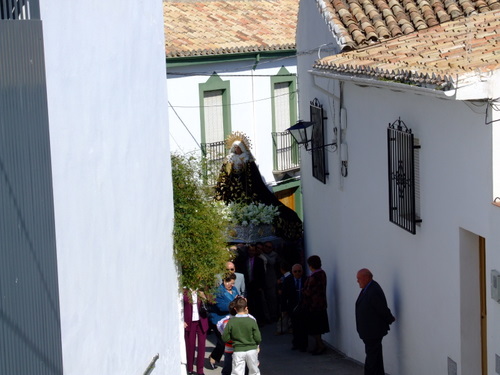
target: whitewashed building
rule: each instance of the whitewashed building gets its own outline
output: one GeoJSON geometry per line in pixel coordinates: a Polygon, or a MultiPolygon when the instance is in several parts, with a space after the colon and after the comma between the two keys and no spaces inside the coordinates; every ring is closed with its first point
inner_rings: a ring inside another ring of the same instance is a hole
{"type": "Polygon", "coordinates": [[[359,291],[355,272],[364,267],[369,268],[385,291],[391,310],[397,319],[383,342],[385,369],[388,374],[418,375],[423,374],[500,374],[500,303],[498,273],[500,269],[500,117],[499,106],[500,48],[498,3],[452,2],[445,7],[440,3],[401,2],[351,2],[320,0],[314,2],[303,0],[300,5],[297,37],[298,61],[299,112],[301,119],[308,120],[312,102],[323,109],[323,121],[317,121],[313,127],[324,130],[324,140],[315,139],[312,144],[336,143],[337,147],[318,148],[309,153],[301,146],[301,161],[306,251],[320,256],[328,276],[328,299],[331,332],[323,336],[327,342],[358,361],[364,361],[364,347],[356,332],[354,308],[359,291]],[[324,152],[323,181],[312,174],[312,156],[324,152]],[[312,48],[318,51],[316,57],[299,53],[312,48]]]}
{"type": "Polygon", "coordinates": [[[0,374],[143,374],[154,362],[156,374],[181,373],[181,344],[177,276],[172,255],[173,210],[170,165],[162,3],[112,0],[104,2],[84,1],[5,0],[0,6],[0,374]]]}
{"type": "Polygon", "coordinates": [[[226,0],[202,1],[168,0],[164,2],[167,74],[169,98],[170,143],[172,151],[206,157],[212,175],[208,180],[213,184],[225,155],[224,140],[233,131],[243,131],[252,141],[252,151],[264,179],[283,203],[296,211],[301,216],[301,200],[298,151],[286,129],[297,121],[296,57],[295,38],[299,0],[284,0],[274,1],[260,0],[248,1],[226,0]]]}

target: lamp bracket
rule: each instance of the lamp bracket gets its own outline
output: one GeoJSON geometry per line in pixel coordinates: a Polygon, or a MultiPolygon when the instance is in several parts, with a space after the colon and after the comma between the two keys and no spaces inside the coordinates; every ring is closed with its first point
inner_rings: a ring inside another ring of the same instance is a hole
{"type": "Polygon", "coordinates": [[[305,146],[306,151],[311,152],[317,150],[326,148],[331,146],[332,150],[335,151],[337,150],[337,143],[335,142],[321,146],[312,147],[308,147],[308,146],[310,142],[308,142],[305,146]]]}

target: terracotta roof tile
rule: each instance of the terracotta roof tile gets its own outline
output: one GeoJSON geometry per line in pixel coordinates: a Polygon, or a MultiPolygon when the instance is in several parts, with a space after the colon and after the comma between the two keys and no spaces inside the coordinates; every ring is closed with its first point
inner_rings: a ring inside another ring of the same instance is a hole
{"type": "Polygon", "coordinates": [[[200,56],[265,51],[274,51],[295,49],[295,38],[299,0],[168,0],[163,2],[166,50],[167,58],[200,56]]]}
{"type": "Polygon", "coordinates": [[[342,50],[346,51],[358,48],[362,48],[385,40],[388,38],[411,34],[447,22],[467,16],[474,15],[500,9],[500,2],[496,0],[316,0],[320,10],[338,42],[342,50]]]}
{"type": "Polygon", "coordinates": [[[322,71],[392,80],[419,85],[435,85],[446,88],[457,83],[456,79],[500,69],[500,11],[490,11],[425,29],[414,33],[356,50],[324,58],[315,63],[314,69],[322,71]]]}

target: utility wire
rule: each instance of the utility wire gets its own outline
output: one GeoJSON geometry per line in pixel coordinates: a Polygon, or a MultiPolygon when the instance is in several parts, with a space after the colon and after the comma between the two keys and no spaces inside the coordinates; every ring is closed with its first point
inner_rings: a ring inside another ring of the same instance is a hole
{"type": "Polygon", "coordinates": [[[168,104],[170,108],[172,108],[173,111],[188,132],[199,148],[201,149],[201,146],[193,135],[188,128],[184,122],[178,114],[175,109],[171,104],[169,100],[168,103],[168,104]]]}
{"type": "MultiPolygon", "coordinates": [[[[290,91],[290,92],[265,98],[244,102],[227,104],[205,106],[202,107],[204,108],[225,107],[229,107],[227,106],[233,107],[233,106],[249,104],[257,102],[266,101],[275,98],[283,96],[285,96],[297,93],[297,90],[294,91],[290,91]]],[[[176,105],[175,108],[201,108],[201,106],[188,106],[176,105]]],[[[173,108],[175,107],[170,104],[170,102],[169,101],[169,105],[173,108]]]]}

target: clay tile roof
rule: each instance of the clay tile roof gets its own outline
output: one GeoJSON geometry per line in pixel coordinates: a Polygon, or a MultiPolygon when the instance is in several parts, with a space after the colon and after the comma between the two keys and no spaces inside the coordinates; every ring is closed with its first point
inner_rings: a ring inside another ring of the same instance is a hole
{"type": "Polygon", "coordinates": [[[341,48],[344,51],[361,48],[392,38],[406,35],[464,17],[500,9],[500,2],[496,0],[315,0],[341,48]]]}
{"type": "Polygon", "coordinates": [[[265,51],[292,50],[296,48],[295,39],[299,0],[163,0],[166,52],[167,58],[218,55],[265,51]]]}
{"type": "Polygon", "coordinates": [[[490,73],[494,70],[500,69],[500,10],[483,13],[442,24],[370,46],[324,58],[316,62],[313,69],[340,74],[381,79],[386,79],[421,86],[446,89],[456,85],[458,81],[490,73]]]}

